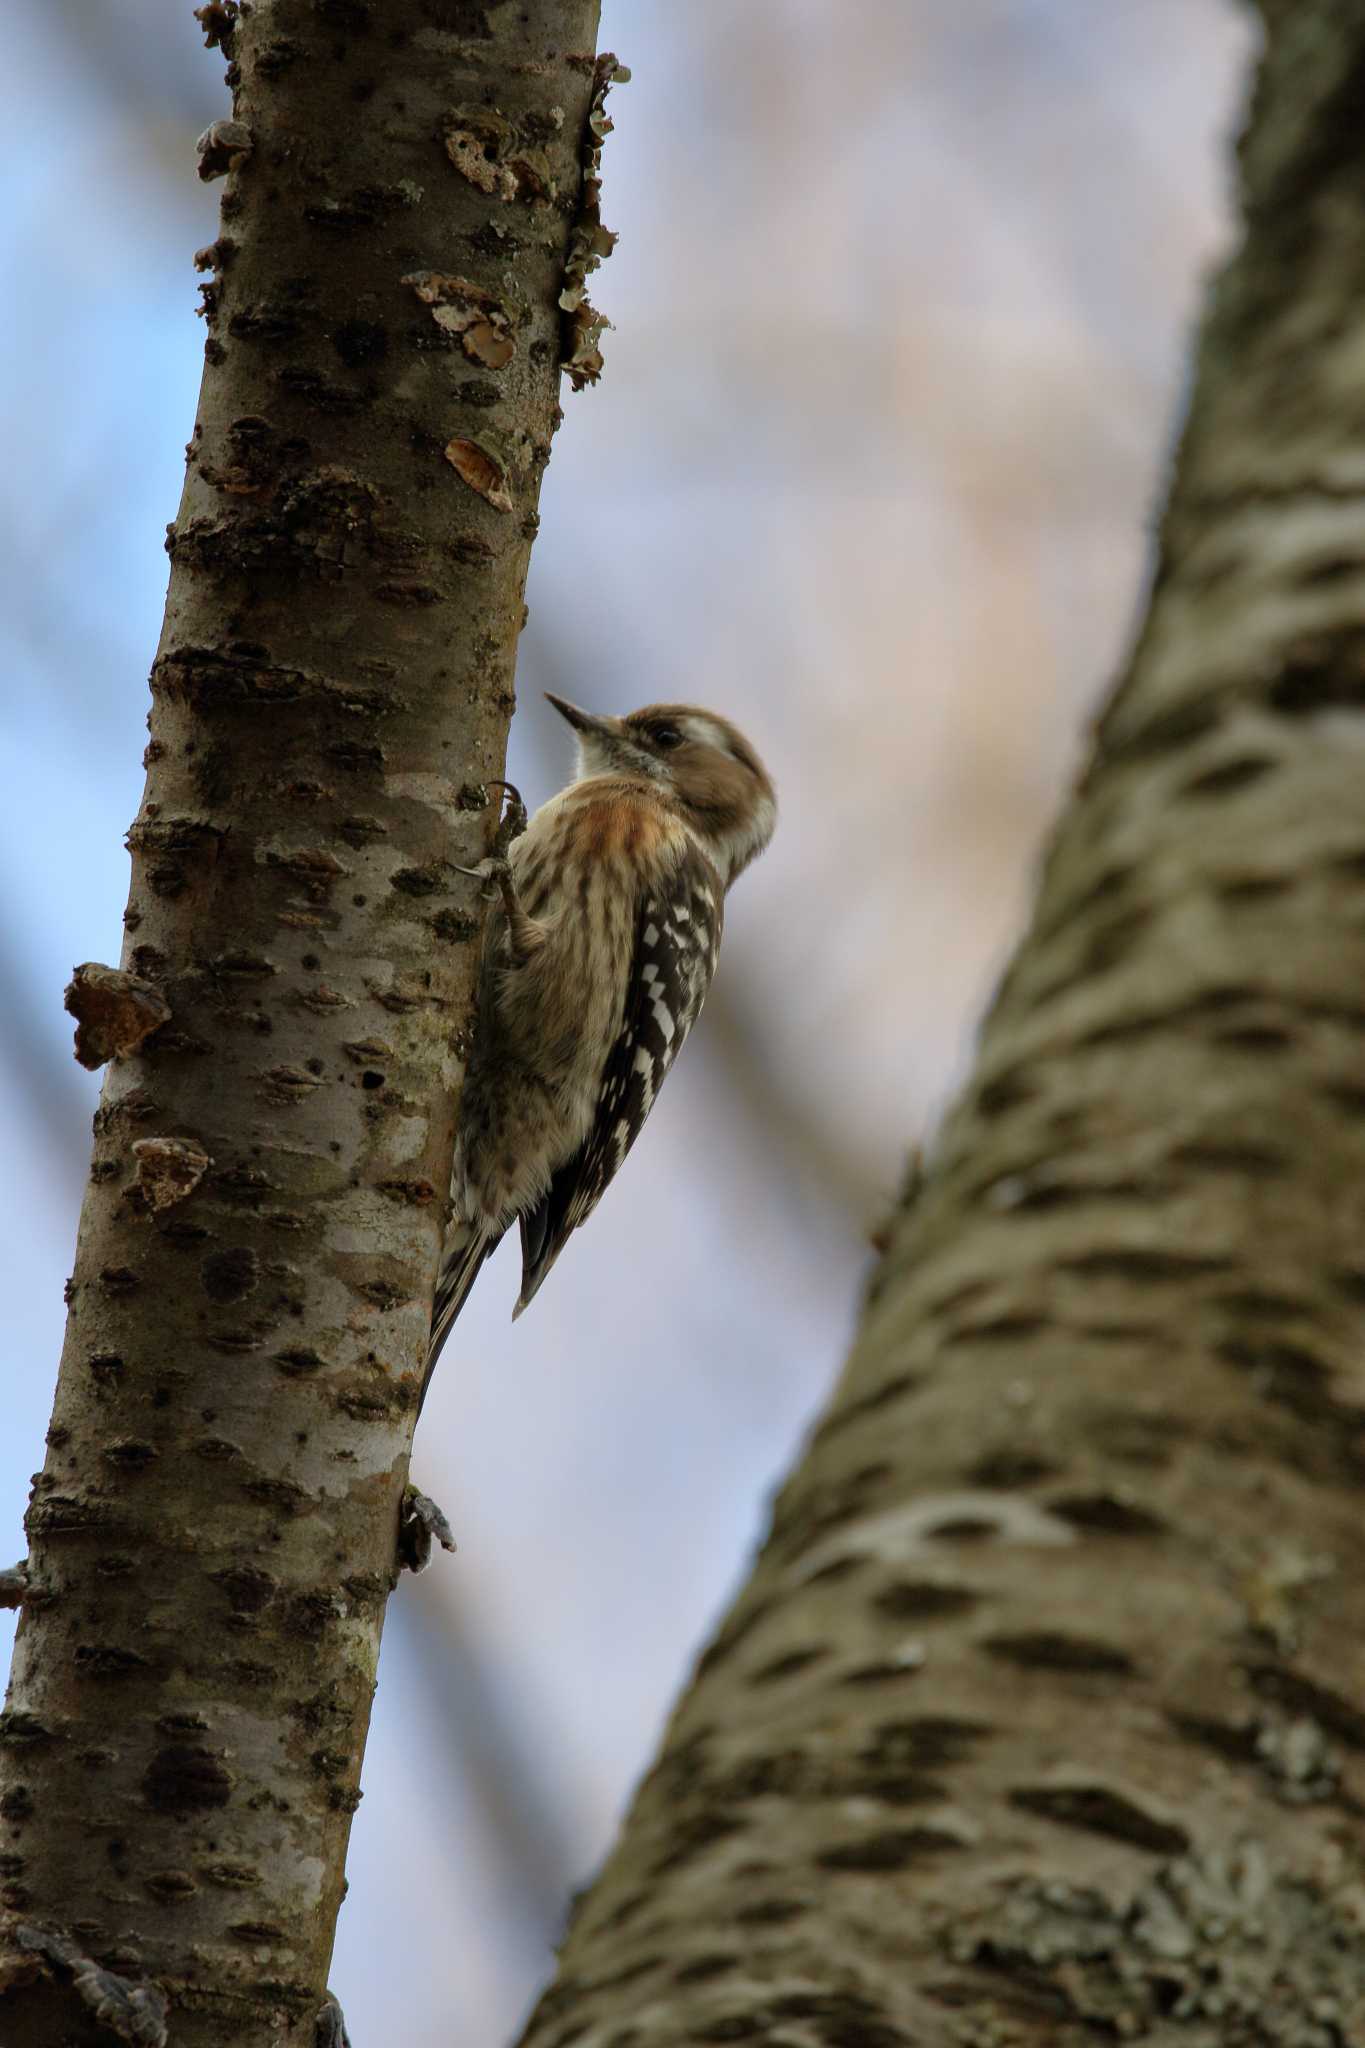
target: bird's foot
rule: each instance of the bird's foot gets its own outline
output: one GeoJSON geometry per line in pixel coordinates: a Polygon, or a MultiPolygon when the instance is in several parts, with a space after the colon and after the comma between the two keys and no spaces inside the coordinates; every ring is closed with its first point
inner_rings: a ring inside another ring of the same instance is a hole
{"type": "Polygon", "coordinates": [[[495,857],[505,857],[512,843],[525,832],[528,821],[528,813],[519,791],[513,784],[495,777],[487,782],[487,788],[502,790],[505,806],[495,833],[493,852],[495,857]]]}
{"type": "MultiPolygon", "coordinates": [[[[456,867],[455,871],[484,882],[483,896],[488,899],[500,891],[507,920],[508,952],[512,966],[522,966],[536,953],[544,942],[544,927],[526,913],[519,897],[511,864],[505,853],[496,850],[474,868],[456,867]]],[[[506,817],[499,829],[499,838],[505,832],[508,822],[506,817]]]]}
{"type": "Polygon", "coordinates": [[[452,864],[454,872],[482,881],[486,884],[483,894],[490,899],[499,887],[505,893],[514,885],[510,864],[505,855],[495,854],[489,856],[473,867],[452,864]]]}
{"type": "Polygon", "coordinates": [[[454,865],[454,871],[485,883],[484,896],[491,897],[500,888],[511,917],[514,913],[515,887],[508,855],[511,846],[526,830],[528,812],[517,788],[501,778],[490,778],[486,785],[488,789],[503,792],[499,802],[500,816],[489,855],[474,867],[454,865]]]}

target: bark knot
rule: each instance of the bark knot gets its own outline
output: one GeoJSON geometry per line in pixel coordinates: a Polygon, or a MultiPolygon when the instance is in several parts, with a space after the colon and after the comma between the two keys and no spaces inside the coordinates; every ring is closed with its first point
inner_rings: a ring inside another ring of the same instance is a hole
{"type": "Polygon", "coordinates": [[[197,1142],[190,1138],[154,1137],[134,1141],[131,1148],[136,1164],[136,1179],[128,1191],[146,1211],[155,1213],[181,1202],[192,1193],[213,1163],[210,1157],[197,1142]]]}
{"type": "Polygon", "coordinates": [[[159,989],[141,976],[90,962],[77,966],[64,995],[64,1007],[77,1021],[74,1049],[77,1062],[93,1072],[111,1059],[130,1057],[149,1035],[170,1020],[171,1007],[159,989]]]}

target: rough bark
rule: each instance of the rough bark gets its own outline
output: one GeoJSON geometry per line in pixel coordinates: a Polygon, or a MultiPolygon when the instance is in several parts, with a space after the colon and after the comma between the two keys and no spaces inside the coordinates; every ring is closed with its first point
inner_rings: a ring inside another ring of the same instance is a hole
{"type": "Polygon", "coordinates": [[[595,0],[536,0],[517,10],[433,0],[211,0],[199,17],[229,58],[234,111],[202,140],[201,171],[228,174],[219,240],[200,257],[210,337],[152,689],[146,794],[134,828],[124,976],[81,975],[71,993],[91,1058],[116,1050],[98,1115],[48,1455],[33,1491],[22,1620],[0,1742],[0,2036],[9,2048],[161,2038],[163,2002],[176,2047],[312,2044],[341,1894],[446,1206],[454,1111],[482,911],[478,885],[455,872],[488,842],[487,778],[501,770],[540,476],[549,452],[566,326],[559,296],[602,240],[581,168],[601,126],[595,0]]]}
{"type": "Polygon", "coordinates": [[[792,2048],[1140,2041],[1178,2048],[1338,2048],[1365,2040],[1360,1802],[1365,1793],[1365,835],[1360,794],[1365,683],[1365,435],[1359,393],[1365,350],[1365,6],[1301,0],[1267,12],[1268,46],[1241,155],[1247,238],[1213,294],[1147,621],[1046,864],[1034,922],[986,1022],[974,1075],[896,1223],[835,1401],[780,1498],[754,1576],[703,1658],[605,1872],[581,1905],[526,2048],[643,2048],[752,2040],[792,2048]]]}

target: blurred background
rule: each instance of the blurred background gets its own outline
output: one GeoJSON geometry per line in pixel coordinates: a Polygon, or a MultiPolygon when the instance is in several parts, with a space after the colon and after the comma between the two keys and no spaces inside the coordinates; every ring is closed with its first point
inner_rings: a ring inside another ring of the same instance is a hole
{"type": "MultiPolygon", "coordinates": [[[[692,1658],[745,1568],[770,1494],[841,1363],[876,1222],[969,1055],[972,1027],[1026,908],[1034,859],[1142,596],[1150,518],[1178,416],[1202,281],[1230,235],[1228,150],[1252,49],[1251,11],[1226,0],[767,0],[605,0],[601,40],[635,71],[613,100],[604,213],[622,238],[593,295],[615,321],[602,386],[567,402],[542,501],[510,771],[534,804],[566,776],[570,737],[538,695],[545,686],[614,712],[656,697],[698,699],[735,717],[774,767],[784,811],[775,847],[735,892],[717,989],[626,1175],[515,1329],[516,1256],[509,1244],[473,1295],[425,1412],[414,1473],[451,1513],[461,1548],[393,1601],[333,1976],[360,2046],[498,2048],[548,1975],[568,1895],[598,1864],[692,1658]]],[[[214,235],[218,191],[195,180],[193,138],[225,109],[220,55],[205,52],[186,0],[9,0],[2,73],[0,408],[9,485],[0,504],[0,864],[0,1140],[12,1194],[0,1255],[9,1340],[0,1363],[0,1567],[19,1557],[29,1474],[40,1462],[98,1079],[76,1068],[60,995],[75,961],[117,958],[148,687],[203,340],[190,256],[214,235]]]]}

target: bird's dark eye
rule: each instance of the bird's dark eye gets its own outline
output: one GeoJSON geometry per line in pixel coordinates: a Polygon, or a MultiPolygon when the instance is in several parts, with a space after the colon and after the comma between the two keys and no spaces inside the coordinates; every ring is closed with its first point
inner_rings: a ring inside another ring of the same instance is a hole
{"type": "Polygon", "coordinates": [[[652,736],[656,745],[665,750],[670,750],[682,744],[683,735],[677,728],[670,726],[664,726],[655,729],[652,736]]]}

